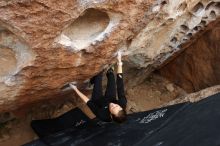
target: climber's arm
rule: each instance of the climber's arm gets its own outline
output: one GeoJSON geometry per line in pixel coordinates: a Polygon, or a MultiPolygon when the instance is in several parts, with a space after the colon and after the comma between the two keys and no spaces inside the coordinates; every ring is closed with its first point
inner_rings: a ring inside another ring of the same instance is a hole
{"type": "Polygon", "coordinates": [[[99,114],[99,110],[97,106],[92,102],[94,101],[92,101],[86,96],[81,92],[80,92],[76,86],[72,84],[70,84],[70,86],[77,94],[88,106],[91,110],[96,116],[99,114]]]}
{"type": "Polygon", "coordinates": [[[70,84],[70,86],[77,94],[86,104],[89,100],[90,99],[86,96],[81,92],[80,92],[76,86],[72,84],[70,84]]]}
{"type": "Polygon", "coordinates": [[[118,62],[117,60],[117,80],[116,78],[117,87],[118,97],[120,105],[125,109],[126,108],[127,100],[125,94],[124,88],[123,77],[123,72],[122,68],[123,64],[121,58],[121,52],[119,52],[117,58],[118,62]]]}
{"type": "Polygon", "coordinates": [[[121,60],[121,52],[118,52],[117,61],[117,74],[122,74],[123,73],[122,66],[123,64],[121,60]]]}
{"type": "Polygon", "coordinates": [[[94,105],[93,101],[89,100],[89,98],[83,94],[83,93],[79,91],[75,85],[71,84],[70,85],[70,86],[77,94],[88,106],[91,110],[96,116],[99,114],[99,110],[95,104],[94,105]]]}

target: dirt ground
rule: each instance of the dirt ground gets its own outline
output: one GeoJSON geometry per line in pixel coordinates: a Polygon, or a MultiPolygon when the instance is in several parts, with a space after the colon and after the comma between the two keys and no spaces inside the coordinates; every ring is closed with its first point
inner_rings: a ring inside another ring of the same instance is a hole
{"type": "MultiPolygon", "coordinates": [[[[143,82],[137,85],[128,87],[126,90],[126,95],[128,100],[127,111],[129,113],[144,111],[156,108],[177,98],[187,94],[181,89],[165,79],[159,76],[154,74],[152,75],[143,82]]],[[[41,119],[59,116],[61,114],[77,106],[70,102],[66,103],[67,104],[57,106],[53,106],[45,108],[40,108],[36,106],[35,109],[37,108],[40,109],[32,113],[27,116],[22,116],[12,120],[0,126],[0,146],[18,146],[24,144],[33,140],[38,138],[37,137],[32,130],[30,126],[30,121],[33,119],[41,119]]],[[[91,112],[86,105],[79,101],[77,101],[78,105],[88,116],[92,118],[95,116],[91,112]]]]}

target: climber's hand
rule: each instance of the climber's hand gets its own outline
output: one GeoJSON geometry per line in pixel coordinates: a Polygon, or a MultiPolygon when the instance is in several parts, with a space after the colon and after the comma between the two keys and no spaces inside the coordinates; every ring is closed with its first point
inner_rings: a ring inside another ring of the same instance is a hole
{"type": "Polygon", "coordinates": [[[89,100],[89,98],[80,91],[78,90],[76,84],[72,83],[69,84],[69,85],[76,93],[86,104],[89,100]]]}
{"type": "Polygon", "coordinates": [[[123,61],[121,61],[122,53],[120,50],[117,55],[118,64],[119,63],[123,61]]]}
{"type": "Polygon", "coordinates": [[[78,89],[77,88],[77,86],[71,83],[68,85],[74,90],[78,89]]]}

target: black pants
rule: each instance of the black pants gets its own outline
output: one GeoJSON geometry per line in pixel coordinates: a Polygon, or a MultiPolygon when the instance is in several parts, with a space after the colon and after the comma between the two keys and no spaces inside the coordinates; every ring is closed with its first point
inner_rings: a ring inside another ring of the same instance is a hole
{"type": "MultiPolygon", "coordinates": [[[[124,87],[123,78],[122,74],[117,74],[117,78],[116,83],[115,85],[115,80],[114,73],[111,71],[106,74],[108,81],[107,80],[107,85],[104,98],[105,97],[108,101],[112,101],[116,100],[116,85],[117,83],[117,88],[118,98],[126,97],[125,96],[124,87]]],[[[103,72],[100,73],[94,77],[93,78],[94,87],[93,89],[92,96],[91,100],[97,100],[101,98],[103,98],[102,87],[102,80],[103,72]]]]}

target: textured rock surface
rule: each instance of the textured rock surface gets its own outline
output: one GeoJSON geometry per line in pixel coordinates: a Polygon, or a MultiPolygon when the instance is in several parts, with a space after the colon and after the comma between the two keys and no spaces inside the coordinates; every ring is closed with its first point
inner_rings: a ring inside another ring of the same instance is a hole
{"type": "Polygon", "coordinates": [[[162,63],[174,53],[180,50],[179,45],[187,41],[196,33],[203,29],[210,22],[215,20],[219,15],[219,0],[210,1],[206,0],[162,0],[117,0],[65,0],[61,1],[51,0],[43,1],[45,0],[2,0],[0,3],[0,55],[5,57],[0,60],[1,67],[0,80],[0,111],[14,109],[23,105],[37,101],[55,97],[61,94],[60,88],[68,82],[77,80],[78,84],[85,82],[92,76],[100,71],[108,64],[114,62],[113,59],[117,50],[125,50],[125,54],[128,54],[127,60],[135,67],[146,68],[146,75],[162,63]]]}
{"type": "Polygon", "coordinates": [[[208,97],[218,93],[220,92],[220,87],[219,85],[215,85],[217,86],[214,86],[207,88],[204,89],[199,91],[200,92],[196,92],[189,94],[188,94],[185,96],[183,96],[179,98],[169,102],[159,107],[163,107],[176,104],[187,102],[197,102],[208,97]]]}
{"type": "Polygon", "coordinates": [[[219,57],[220,51],[220,19],[213,27],[212,25],[212,29],[206,32],[203,36],[198,39],[189,47],[181,54],[179,55],[172,61],[163,67],[160,71],[162,75],[166,77],[170,80],[183,88],[187,91],[189,92],[193,92],[198,91],[205,88],[220,84],[220,55],[219,57]]]}

